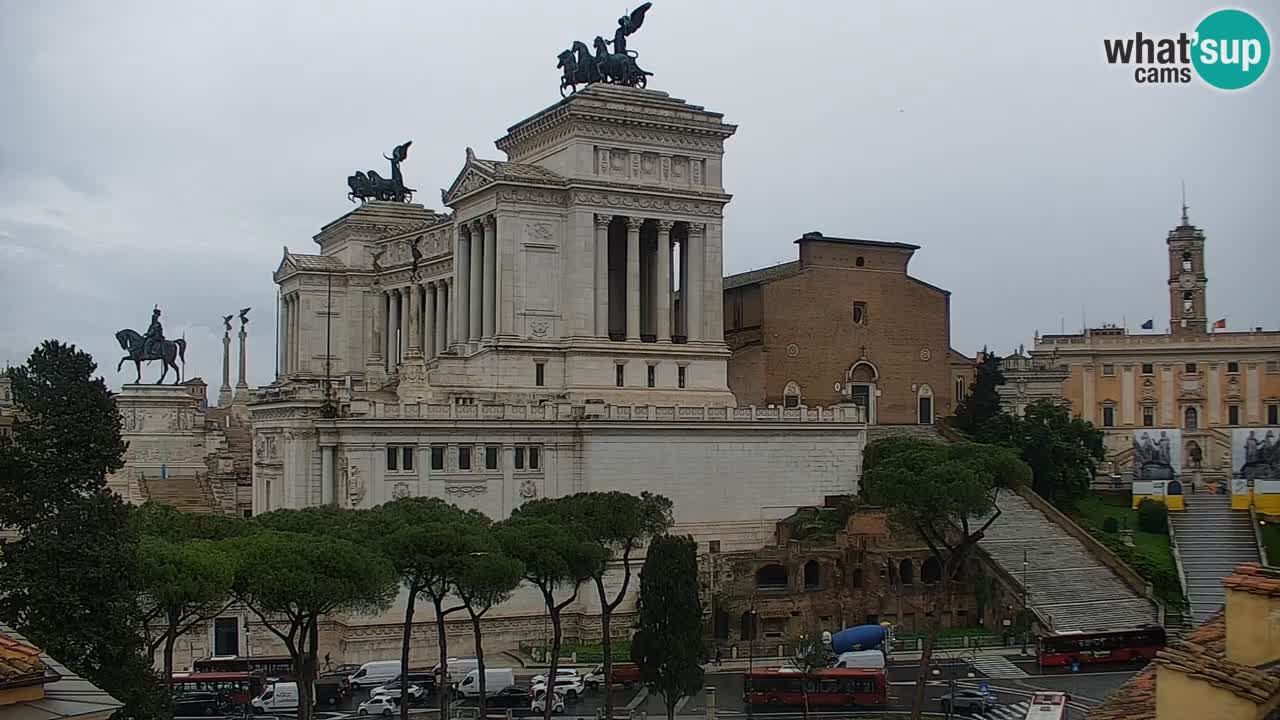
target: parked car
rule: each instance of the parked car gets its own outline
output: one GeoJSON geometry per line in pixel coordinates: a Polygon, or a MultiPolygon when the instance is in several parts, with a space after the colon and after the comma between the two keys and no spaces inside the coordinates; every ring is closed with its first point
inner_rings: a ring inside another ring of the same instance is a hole
{"type": "MultiPolygon", "coordinates": [[[[534,698],[530,705],[531,712],[544,713],[546,708],[546,694],[545,689],[535,691],[534,698]]],[[[555,714],[563,714],[565,711],[565,702],[564,698],[559,692],[555,692],[551,710],[555,714]]]]}
{"type": "Polygon", "coordinates": [[[527,688],[515,686],[511,686],[491,694],[486,691],[486,707],[491,708],[525,708],[530,701],[530,695],[527,688]]]}
{"type": "MultiPolygon", "coordinates": [[[[578,698],[584,691],[584,686],[581,676],[564,676],[557,678],[554,684],[555,693],[564,696],[568,702],[572,703],[576,702],[578,698]]],[[[545,682],[532,685],[530,689],[532,693],[536,694],[539,690],[543,690],[546,686],[545,682]]]]}
{"type": "MultiPolygon", "coordinates": [[[[383,696],[390,696],[398,701],[401,694],[401,680],[396,679],[374,688],[370,691],[370,697],[383,696]]],[[[425,689],[421,684],[410,681],[407,692],[409,698],[414,701],[419,700],[427,694],[425,689]]]]}
{"type": "MultiPolygon", "coordinates": [[[[514,670],[510,668],[485,668],[485,684],[486,694],[494,693],[514,685],[514,670]]],[[[457,685],[457,690],[463,697],[473,697],[479,695],[479,670],[475,669],[468,673],[457,685]]]]}
{"type": "Polygon", "coordinates": [[[276,682],[266,687],[260,695],[251,701],[254,713],[259,714],[293,711],[299,708],[299,690],[297,682],[276,682]]]}
{"type": "Polygon", "coordinates": [[[939,701],[943,712],[959,712],[971,714],[985,713],[993,705],[990,696],[975,690],[957,690],[957,691],[940,696],[939,701]]]}
{"type": "Polygon", "coordinates": [[[371,698],[358,706],[357,715],[361,716],[376,715],[381,715],[385,717],[389,717],[398,711],[398,705],[392,697],[384,695],[380,695],[371,698]]]}
{"type": "MultiPolygon", "coordinates": [[[[558,678],[569,677],[579,677],[579,671],[575,668],[558,668],[556,674],[558,678]]],[[[545,684],[547,675],[543,674],[535,675],[531,680],[531,684],[545,684]]]]}
{"type": "Polygon", "coordinates": [[[218,693],[210,691],[193,691],[176,694],[173,701],[174,717],[213,716],[223,714],[226,710],[226,704],[218,693]]]}
{"type": "Polygon", "coordinates": [[[363,687],[372,687],[383,684],[400,676],[401,672],[401,662],[397,660],[390,660],[386,661],[372,661],[364,664],[354,673],[350,677],[350,688],[357,691],[363,687]]]}
{"type": "MultiPolygon", "coordinates": [[[[612,668],[612,684],[628,686],[640,682],[641,678],[638,666],[632,663],[613,663],[612,668]]],[[[584,677],[584,686],[589,690],[596,690],[604,684],[604,665],[599,665],[584,677]]]]}

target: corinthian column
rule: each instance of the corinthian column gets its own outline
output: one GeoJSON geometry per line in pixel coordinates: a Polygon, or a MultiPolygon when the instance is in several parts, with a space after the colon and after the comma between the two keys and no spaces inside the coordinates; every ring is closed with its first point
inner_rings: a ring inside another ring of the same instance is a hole
{"type": "Polygon", "coordinates": [[[628,217],[626,221],[627,234],[626,281],[626,341],[636,341],[640,340],[640,229],[644,221],[644,218],[628,217]]]}
{"type": "Polygon", "coordinates": [[[497,290],[496,285],[497,275],[496,222],[493,216],[487,216],[482,223],[484,248],[483,255],[483,284],[482,293],[483,299],[482,334],[483,338],[491,338],[495,335],[497,290]]]}
{"type": "Polygon", "coordinates": [[[467,340],[472,341],[478,341],[482,335],[483,327],[483,315],[484,231],[482,223],[477,221],[472,224],[469,300],[469,316],[467,340]]]}
{"type": "Polygon", "coordinates": [[[435,286],[436,298],[436,319],[435,323],[436,343],[436,353],[441,354],[445,352],[448,346],[450,333],[449,322],[449,288],[452,284],[451,279],[445,278],[436,282],[435,286]]]}
{"type": "Polygon", "coordinates": [[[657,222],[657,236],[656,291],[655,309],[656,313],[656,341],[668,343],[671,339],[670,321],[671,317],[671,282],[670,259],[671,255],[670,232],[674,223],[666,220],[657,222]]]}
{"type": "Polygon", "coordinates": [[[424,292],[422,313],[423,323],[422,350],[425,358],[430,359],[434,357],[436,352],[435,333],[436,314],[435,303],[435,282],[428,282],[422,288],[424,292]]]}
{"type": "Polygon", "coordinates": [[[468,224],[459,224],[457,231],[457,244],[454,260],[454,281],[452,285],[455,289],[455,314],[454,331],[451,336],[456,342],[465,343],[469,336],[470,265],[472,236],[468,224]]]}
{"type": "Polygon", "coordinates": [[[388,333],[389,354],[388,361],[390,372],[395,372],[400,360],[400,348],[399,335],[401,302],[399,289],[391,289],[389,295],[390,315],[388,333]]]}
{"type": "Polygon", "coordinates": [[[609,334],[609,285],[608,250],[609,242],[608,231],[612,219],[611,215],[598,215],[594,215],[595,234],[595,336],[607,338],[609,334]]]}
{"type": "Polygon", "coordinates": [[[686,331],[689,342],[703,339],[704,326],[703,309],[703,295],[705,284],[704,270],[705,266],[705,225],[697,223],[690,223],[687,236],[689,246],[688,252],[689,270],[687,276],[689,289],[681,297],[687,296],[685,303],[687,316],[686,331]]]}
{"type": "Polygon", "coordinates": [[[408,348],[407,354],[421,354],[422,345],[420,336],[421,318],[421,310],[420,287],[415,283],[411,283],[406,289],[408,296],[407,344],[408,348]]]}

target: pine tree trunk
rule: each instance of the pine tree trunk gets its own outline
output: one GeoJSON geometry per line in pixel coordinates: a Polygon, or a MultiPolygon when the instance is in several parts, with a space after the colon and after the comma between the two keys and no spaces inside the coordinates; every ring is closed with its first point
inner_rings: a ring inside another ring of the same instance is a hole
{"type": "Polygon", "coordinates": [[[448,656],[447,636],[445,624],[445,617],[443,611],[443,598],[432,596],[433,603],[436,615],[436,620],[439,650],[439,662],[440,672],[437,684],[439,716],[440,720],[444,720],[448,717],[449,699],[449,669],[447,664],[448,656]]]}
{"type": "Polygon", "coordinates": [[[318,619],[313,616],[306,631],[307,637],[305,650],[303,654],[303,669],[297,682],[298,686],[298,720],[311,720],[314,714],[314,689],[318,649],[318,619]]]}
{"type": "Polygon", "coordinates": [[[409,685],[408,678],[412,630],[415,607],[418,590],[416,586],[411,583],[406,605],[402,636],[401,663],[401,687],[399,715],[401,720],[408,720],[408,689],[409,685]]]}
{"type": "Polygon", "coordinates": [[[163,653],[164,677],[165,684],[169,695],[172,695],[173,687],[173,656],[177,638],[176,631],[176,619],[171,615],[171,620],[166,632],[163,653]]]}
{"type": "Polygon", "coordinates": [[[559,655],[561,645],[562,633],[560,611],[554,607],[550,594],[546,595],[553,632],[551,654],[547,678],[543,716],[545,720],[550,720],[555,703],[555,682],[557,675],[559,655]]]}
{"type": "Polygon", "coordinates": [[[612,645],[611,632],[611,619],[612,611],[604,601],[603,586],[601,582],[601,604],[602,648],[604,655],[603,664],[604,714],[605,720],[612,720],[614,707],[612,695],[612,674],[613,662],[611,652],[612,645]]]}
{"type": "Polygon", "coordinates": [[[916,682],[914,690],[911,714],[911,720],[920,720],[925,702],[925,692],[929,677],[929,671],[933,649],[938,633],[938,629],[935,624],[930,623],[922,647],[922,653],[919,663],[916,682]]]}
{"type": "Polygon", "coordinates": [[[473,635],[477,661],[478,683],[478,715],[482,720],[486,714],[486,673],[480,623],[480,616],[472,614],[473,635]]]}

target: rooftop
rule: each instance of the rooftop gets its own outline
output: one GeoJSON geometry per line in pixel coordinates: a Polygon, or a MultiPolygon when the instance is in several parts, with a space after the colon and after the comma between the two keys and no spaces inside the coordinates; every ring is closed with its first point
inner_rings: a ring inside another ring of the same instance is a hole
{"type": "Polygon", "coordinates": [[[921,246],[905,243],[861,239],[826,236],[818,231],[811,231],[806,233],[794,242],[814,241],[833,242],[860,246],[899,249],[917,251],[921,246]]]}
{"type": "Polygon", "coordinates": [[[1238,566],[1231,575],[1224,578],[1223,585],[1229,589],[1271,597],[1280,597],[1280,568],[1266,567],[1251,563],[1238,566]]]}
{"type": "Polygon", "coordinates": [[[299,271],[318,271],[322,272],[335,271],[342,271],[346,269],[344,264],[335,257],[294,253],[289,253],[288,258],[299,271]]]}
{"type": "MultiPolygon", "coordinates": [[[[47,655],[39,654],[39,660],[43,665],[46,678],[43,698],[0,705],[0,720],[59,720],[63,718],[81,720],[105,720],[121,708],[123,704],[47,655]]],[[[0,640],[31,648],[25,638],[4,625],[0,625],[0,640]]]]}
{"type": "Polygon", "coordinates": [[[744,272],[724,277],[722,286],[724,290],[775,280],[794,275],[800,271],[801,265],[799,261],[791,261],[764,268],[744,272]]]}

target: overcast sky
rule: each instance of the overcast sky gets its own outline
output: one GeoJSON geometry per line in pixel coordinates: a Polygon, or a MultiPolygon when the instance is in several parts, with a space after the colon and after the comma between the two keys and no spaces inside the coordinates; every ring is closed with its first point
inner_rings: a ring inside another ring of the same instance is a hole
{"type": "MultiPolygon", "coordinates": [[[[1188,32],[1217,2],[903,3],[658,0],[631,43],[655,88],[723,113],[741,129],[726,145],[725,272],[732,273],[795,258],[794,238],[807,231],[918,244],[912,274],[952,292],[953,346],[969,354],[985,344],[1006,352],[1042,333],[1108,322],[1168,324],[1164,235],[1178,222],[1180,180],[1186,178],[1192,220],[1208,234],[1209,314],[1239,329],[1280,322],[1280,179],[1280,68],[1243,93],[1225,94],[1201,85],[1139,86],[1129,70],[1104,63],[1102,38],[1188,32]]],[[[115,374],[117,328],[145,330],[153,303],[162,305],[167,336],[188,338],[188,374],[204,376],[216,393],[220,372],[219,317],[251,305],[250,382],[267,383],[274,372],[275,288],[270,278],[284,247],[314,253],[312,234],[349,208],[344,180],[354,169],[383,168],[382,153],[407,138],[415,142],[403,172],[431,208],[459,170],[468,144],[483,157],[502,158],[492,144],[513,123],[558,100],[556,54],[575,40],[610,34],[626,2],[590,2],[48,2],[0,1],[0,362],[21,363],[41,338],[58,337],[92,351],[113,387],[133,373],[115,374]]],[[[1271,29],[1273,46],[1280,20],[1274,4],[1251,7],[1271,29]]]]}

